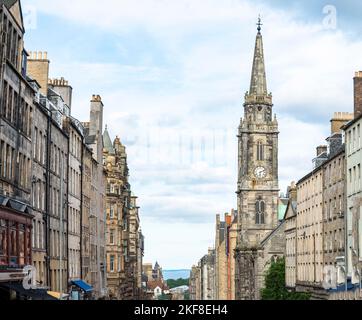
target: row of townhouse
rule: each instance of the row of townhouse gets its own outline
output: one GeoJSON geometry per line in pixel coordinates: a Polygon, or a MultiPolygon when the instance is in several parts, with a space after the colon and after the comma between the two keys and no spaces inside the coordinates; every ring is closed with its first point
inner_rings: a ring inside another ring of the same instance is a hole
{"type": "Polygon", "coordinates": [[[90,121],[81,122],[72,116],[72,88],[64,78],[49,79],[50,62],[46,52],[27,52],[24,47],[24,27],[20,0],[0,1],[0,26],[1,30],[0,57],[1,61],[0,70],[0,295],[12,299],[46,299],[51,297],[73,299],[135,299],[141,296],[141,275],[144,239],[141,231],[136,197],[132,196],[129,183],[125,147],[115,141],[115,166],[119,172],[120,183],[117,195],[110,186],[112,177],[107,165],[109,154],[104,140],[110,139],[106,129],[103,135],[103,116],[104,106],[100,95],[93,95],[90,104],[90,121]],[[117,226],[118,233],[115,237],[110,226],[113,222],[109,209],[117,196],[119,204],[117,226]],[[115,291],[109,285],[115,273],[122,275],[115,291]],[[119,245],[118,255],[114,255],[111,247],[116,240],[119,245]]]}
{"type": "Polygon", "coordinates": [[[362,223],[362,183],[361,179],[362,149],[361,135],[362,121],[362,72],[356,72],[354,80],[354,113],[336,112],[331,121],[331,134],[326,140],[328,144],[317,147],[316,157],[313,161],[314,167],[312,171],[297,182],[295,198],[289,203],[285,218],[286,222],[286,285],[289,290],[311,293],[312,299],[361,299],[362,223]]]}

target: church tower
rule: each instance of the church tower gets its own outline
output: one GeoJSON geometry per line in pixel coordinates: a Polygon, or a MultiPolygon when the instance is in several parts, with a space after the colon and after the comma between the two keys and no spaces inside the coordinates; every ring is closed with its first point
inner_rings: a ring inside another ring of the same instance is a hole
{"type": "Polygon", "coordinates": [[[254,278],[258,272],[254,263],[262,242],[278,225],[278,198],[279,194],[278,171],[278,123],[273,111],[272,95],[267,90],[267,86],[263,46],[263,40],[261,32],[261,22],[259,17],[251,78],[250,89],[245,95],[244,110],[244,117],[241,119],[238,134],[239,141],[238,146],[239,155],[238,162],[238,183],[237,187],[239,236],[236,256],[239,269],[238,279],[239,283],[239,299],[253,299],[257,279],[254,278]]]}

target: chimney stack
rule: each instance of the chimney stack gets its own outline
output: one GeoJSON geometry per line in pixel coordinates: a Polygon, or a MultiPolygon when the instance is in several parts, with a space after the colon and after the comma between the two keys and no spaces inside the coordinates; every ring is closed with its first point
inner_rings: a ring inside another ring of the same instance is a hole
{"type": "Polygon", "coordinates": [[[351,121],[354,119],[354,115],[353,113],[343,112],[335,112],[332,119],[331,120],[331,135],[342,132],[341,128],[350,121],[351,121]]]}
{"type": "Polygon", "coordinates": [[[356,119],[362,115],[362,71],[359,71],[355,73],[354,82],[354,118],[356,119]]]}
{"type": "Polygon", "coordinates": [[[90,104],[91,105],[90,110],[89,136],[95,136],[96,145],[94,148],[94,155],[96,160],[100,163],[102,162],[103,154],[103,146],[101,142],[103,133],[103,110],[104,106],[101,97],[98,95],[92,95],[92,98],[90,104]]]}
{"type": "Polygon", "coordinates": [[[71,111],[72,101],[72,88],[69,84],[69,82],[62,77],[59,79],[49,79],[48,84],[50,87],[62,97],[65,103],[69,108],[71,111]]]}
{"type": "Polygon", "coordinates": [[[297,199],[297,187],[295,182],[293,181],[289,187],[288,188],[288,196],[291,201],[296,201],[297,199]]]}
{"type": "Polygon", "coordinates": [[[41,86],[40,91],[44,96],[47,96],[48,86],[49,70],[49,66],[50,62],[47,56],[47,52],[43,52],[39,51],[40,52],[29,52],[29,57],[27,61],[27,74],[32,78],[38,82],[41,86]]]}

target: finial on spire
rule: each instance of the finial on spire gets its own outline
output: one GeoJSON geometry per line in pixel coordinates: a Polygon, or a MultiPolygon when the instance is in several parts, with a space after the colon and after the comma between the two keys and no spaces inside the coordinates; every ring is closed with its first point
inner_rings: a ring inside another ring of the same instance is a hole
{"type": "Polygon", "coordinates": [[[261,17],[259,13],[258,20],[258,24],[257,22],[258,29],[257,27],[258,32],[259,34],[261,30],[261,26],[263,25],[261,22],[261,17]]]}
{"type": "Polygon", "coordinates": [[[106,123],[105,127],[105,130],[108,130],[108,125],[106,123]]]}

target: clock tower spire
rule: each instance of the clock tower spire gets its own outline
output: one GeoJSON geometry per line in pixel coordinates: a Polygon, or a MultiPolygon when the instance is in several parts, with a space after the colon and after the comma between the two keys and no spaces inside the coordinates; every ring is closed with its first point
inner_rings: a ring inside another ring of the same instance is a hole
{"type": "Polygon", "coordinates": [[[259,275],[255,274],[251,280],[250,269],[253,264],[254,253],[257,253],[265,238],[267,238],[278,225],[278,202],[279,194],[278,171],[278,123],[272,112],[273,106],[271,93],[267,93],[267,86],[263,42],[261,31],[261,20],[259,17],[258,24],[251,77],[250,90],[245,94],[244,109],[244,117],[240,122],[238,137],[239,141],[238,146],[239,155],[238,164],[238,183],[237,188],[239,233],[238,240],[239,256],[238,254],[239,280],[241,287],[245,281],[250,287],[245,286],[239,292],[239,298],[254,299],[258,294],[257,288],[262,285],[257,283],[259,275]]]}
{"type": "Polygon", "coordinates": [[[257,23],[258,29],[257,27],[258,32],[256,38],[251,78],[250,87],[250,91],[246,93],[245,100],[249,103],[263,103],[272,104],[272,95],[267,93],[267,86],[265,65],[263,45],[263,40],[261,32],[261,27],[262,25],[260,15],[257,23]]]}

